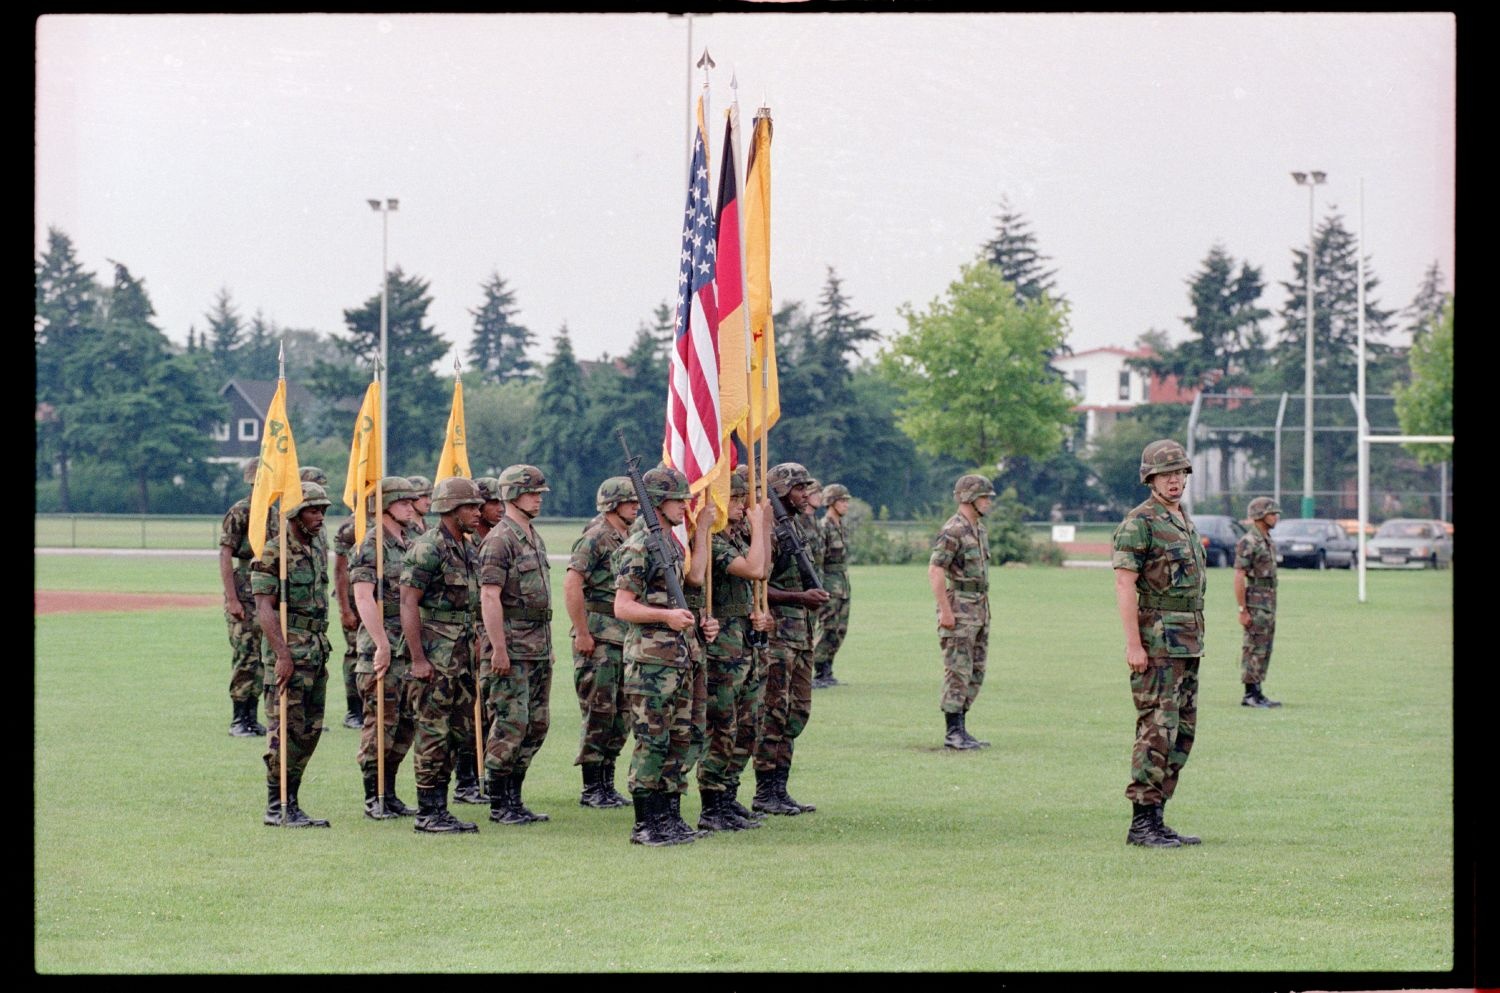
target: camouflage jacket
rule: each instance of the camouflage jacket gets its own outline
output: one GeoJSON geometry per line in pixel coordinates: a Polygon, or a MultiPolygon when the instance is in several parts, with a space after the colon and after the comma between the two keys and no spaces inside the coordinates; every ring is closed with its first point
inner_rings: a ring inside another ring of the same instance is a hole
{"type": "Polygon", "coordinates": [[[499,586],[503,611],[507,655],[514,660],[545,660],[552,658],[550,612],[550,567],[545,546],[540,534],[533,529],[529,537],[524,528],[506,516],[490,533],[479,552],[479,581],[481,585],[499,586]]]}
{"type": "MultiPolygon", "coordinates": [[[[355,584],[364,583],[375,584],[377,580],[375,540],[383,534],[383,571],[379,587],[381,608],[385,629],[392,653],[391,664],[393,673],[403,671],[410,662],[402,637],[400,614],[400,582],[405,556],[411,545],[411,537],[404,532],[396,536],[389,535],[377,520],[367,533],[363,542],[353,552],[348,569],[348,576],[351,593],[355,584]]],[[[375,644],[362,623],[358,631],[356,672],[373,673],[372,663],[375,644]]]]}
{"type": "Polygon", "coordinates": [[[987,529],[982,519],[971,525],[961,513],[955,513],[944,524],[935,539],[928,564],[943,569],[948,588],[957,597],[976,597],[988,593],[988,562],[990,555],[987,529]]]}
{"type": "Polygon", "coordinates": [[[708,655],[713,657],[742,658],[749,655],[748,638],[751,628],[749,616],[752,604],[752,581],[728,574],[728,567],[735,559],[747,555],[750,545],[749,525],[742,521],[712,536],[713,603],[714,614],[720,623],[720,632],[715,640],[706,646],[708,655]]]}
{"type": "Polygon", "coordinates": [[[424,516],[416,514],[408,528],[413,536],[420,536],[428,531],[430,527],[424,516]]]}
{"type": "MultiPolygon", "coordinates": [[[[286,566],[288,627],[320,633],[326,630],[328,606],[328,552],[320,532],[306,545],[297,538],[293,528],[286,566]]],[[[279,559],[282,534],[268,539],[261,556],[250,565],[252,594],[270,596],[279,607],[280,600],[279,559]]]]}
{"type": "Polygon", "coordinates": [[[613,616],[615,581],[612,563],[613,554],[624,542],[625,536],[601,516],[588,526],[572,548],[568,569],[581,574],[588,632],[595,640],[623,646],[627,626],[613,616]]]}
{"type": "MultiPolygon", "coordinates": [[[[806,607],[793,604],[779,604],[773,602],[770,606],[775,622],[772,639],[793,648],[804,650],[812,650],[812,618],[806,607]]],[[[783,547],[779,541],[774,544],[772,565],[769,585],[779,590],[797,592],[804,591],[796,560],[789,547],[783,547]]],[[[800,514],[791,514],[790,519],[807,545],[809,554],[813,558],[815,571],[821,558],[821,541],[814,543],[813,536],[817,528],[809,527],[807,516],[800,514]]]]}
{"type": "Polygon", "coordinates": [[[1204,624],[1202,606],[1206,585],[1206,554],[1195,527],[1185,510],[1180,510],[1181,524],[1154,496],[1130,511],[1113,535],[1112,568],[1137,572],[1136,588],[1139,600],[1138,617],[1141,642],[1149,657],[1200,657],[1203,653],[1204,624]]]}
{"type": "Polygon", "coordinates": [[[817,518],[810,511],[804,514],[796,515],[798,523],[807,543],[809,554],[821,580],[825,578],[825,555],[826,551],[825,538],[817,518]]]}
{"type": "Polygon", "coordinates": [[[1247,606],[1256,609],[1274,610],[1276,605],[1277,575],[1275,544],[1253,524],[1238,540],[1235,551],[1235,569],[1244,571],[1246,580],[1245,601],[1247,606]]]}
{"type": "MultiPolygon", "coordinates": [[[[234,559],[233,568],[234,585],[238,598],[244,603],[253,605],[253,594],[251,589],[250,568],[254,555],[248,536],[250,503],[251,497],[247,496],[234,504],[226,513],[221,523],[218,545],[229,548],[234,559]]],[[[267,507],[267,539],[279,534],[279,518],[274,509],[267,507]]]]}
{"type": "MultiPolygon", "coordinates": [[[[347,567],[352,563],[355,541],[355,528],[354,521],[351,516],[336,530],[333,545],[335,561],[342,557],[347,567]]],[[[378,516],[368,530],[375,530],[380,525],[378,516]]],[[[349,598],[348,606],[353,610],[352,588],[348,594],[349,598]]],[[[337,595],[337,586],[335,582],[335,598],[337,595]]]]}
{"type": "Polygon", "coordinates": [[[847,533],[843,520],[835,520],[826,513],[818,524],[823,548],[823,560],[821,568],[825,585],[832,598],[849,599],[850,590],[847,572],[847,533]]]}
{"type": "MultiPolygon", "coordinates": [[[[631,592],[639,602],[654,607],[672,609],[676,607],[669,594],[666,579],[666,564],[655,561],[647,545],[647,530],[643,517],[638,517],[621,546],[614,552],[612,560],[615,576],[615,589],[631,592]]],[[[678,633],[665,624],[656,623],[644,625],[627,623],[623,655],[625,662],[646,663],[683,668],[690,667],[699,650],[695,629],[678,633]]],[[[681,558],[671,567],[675,572],[680,586],[685,584],[681,558]]],[[[676,541],[675,537],[666,531],[663,540],[676,541]]]]}
{"type": "Polygon", "coordinates": [[[449,642],[475,635],[479,607],[479,576],[476,552],[465,536],[451,537],[440,524],[417,536],[405,552],[399,585],[420,590],[419,606],[425,643],[428,632],[449,642]]]}

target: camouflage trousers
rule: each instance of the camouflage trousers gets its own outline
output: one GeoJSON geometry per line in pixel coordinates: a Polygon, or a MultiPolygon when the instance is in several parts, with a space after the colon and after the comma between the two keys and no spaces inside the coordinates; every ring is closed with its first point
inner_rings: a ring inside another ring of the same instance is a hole
{"type": "MultiPolygon", "coordinates": [[[[383,682],[385,767],[388,775],[400,764],[410,749],[415,735],[414,705],[417,692],[416,682],[405,673],[398,675],[389,670],[383,682]]],[[[363,773],[373,775],[378,771],[376,733],[379,718],[376,676],[372,673],[359,673],[356,678],[362,706],[363,722],[357,754],[357,761],[363,773]]]]}
{"type": "Polygon", "coordinates": [[[455,759],[457,765],[455,771],[462,768],[464,777],[471,771],[482,782],[481,756],[492,724],[491,715],[482,686],[478,684],[472,666],[461,671],[459,678],[470,704],[469,734],[458,747],[455,759]],[[473,724],[476,718],[479,722],[477,733],[473,724]]]}
{"type": "Polygon", "coordinates": [[[700,790],[721,791],[737,786],[740,774],[754,749],[759,699],[763,684],[753,650],[747,648],[742,655],[719,656],[709,653],[707,658],[705,719],[706,749],[698,765],[698,782],[700,790]]]}
{"type": "Polygon", "coordinates": [[[955,598],[954,609],[956,623],[953,629],[939,628],[939,637],[943,658],[944,673],[940,708],[945,713],[967,713],[978,696],[986,674],[989,620],[987,603],[976,604],[955,598]]]}
{"type": "Polygon", "coordinates": [[[832,663],[847,634],[850,611],[850,600],[846,597],[831,597],[819,611],[819,626],[815,642],[814,655],[815,668],[823,665],[832,663]]]}
{"type": "Polygon", "coordinates": [[[690,666],[684,667],[628,660],[625,665],[625,693],[629,702],[635,743],[630,765],[628,788],[633,793],[660,791],[679,794],[686,791],[689,772],[703,751],[706,716],[706,678],[701,655],[695,655],[690,666]]]}
{"type": "Polygon", "coordinates": [[[772,639],[766,651],[761,734],[755,748],[754,768],[762,772],[791,767],[795,738],[801,734],[809,721],[812,702],[813,650],[793,647],[772,639]]]}
{"type": "Polygon", "coordinates": [[[623,678],[623,650],[622,645],[596,640],[593,652],[587,657],[574,652],[574,684],[581,712],[580,747],[574,765],[590,764],[615,760],[622,750],[628,733],[628,707],[625,696],[623,678]]]}
{"type": "Polygon", "coordinates": [[[237,620],[225,609],[225,616],[232,653],[229,693],[234,702],[255,701],[262,695],[264,688],[264,670],[261,658],[261,637],[254,603],[241,600],[246,615],[243,621],[237,620]]]}
{"type": "Polygon", "coordinates": [[[1242,684],[1261,684],[1265,679],[1273,645],[1275,625],[1275,611],[1253,607],[1249,610],[1251,622],[1243,631],[1241,668],[1242,666],[1242,684]]]}
{"type": "Polygon", "coordinates": [[[411,677],[416,687],[411,696],[415,730],[412,747],[416,787],[420,790],[445,790],[455,766],[456,756],[466,739],[473,740],[473,695],[462,676],[471,663],[472,639],[462,637],[451,641],[441,638],[428,639],[424,629],[423,649],[434,670],[431,680],[423,681],[411,677]]]}
{"type": "MultiPolygon", "coordinates": [[[[329,640],[322,634],[293,629],[288,632],[287,640],[293,661],[293,672],[287,687],[285,703],[285,722],[287,777],[289,784],[299,783],[306,766],[316,748],[323,726],[327,673],[326,662],[330,648],[329,640]]],[[[262,656],[266,661],[264,677],[269,691],[267,699],[267,749],[264,758],[269,783],[279,784],[283,727],[281,703],[274,674],[275,656],[263,638],[262,656]]]]}
{"type": "Polygon", "coordinates": [[[509,671],[503,674],[488,670],[483,677],[484,697],[490,724],[485,746],[484,766],[487,774],[505,776],[525,773],[546,738],[550,724],[549,701],[553,666],[550,659],[512,660],[509,671]]]}
{"type": "Polygon", "coordinates": [[[360,689],[356,678],[355,667],[357,659],[357,637],[358,627],[352,629],[344,628],[343,632],[346,644],[346,649],[343,657],[342,670],[346,702],[362,700],[363,695],[360,689]]]}
{"type": "Polygon", "coordinates": [[[1172,798],[1182,768],[1186,763],[1195,738],[1199,659],[1195,657],[1155,657],[1148,660],[1148,668],[1142,673],[1130,672],[1130,684],[1137,713],[1136,736],[1132,756],[1131,781],[1124,794],[1134,803],[1153,806],[1172,798]]]}

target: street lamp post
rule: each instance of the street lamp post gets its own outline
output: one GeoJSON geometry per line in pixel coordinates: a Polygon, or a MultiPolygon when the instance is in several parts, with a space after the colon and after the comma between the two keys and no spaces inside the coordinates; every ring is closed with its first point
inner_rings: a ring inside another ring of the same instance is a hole
{"type": "Polygon", "coordinates": [[[1315,515],[1314,485],[1313,424],[1314,363],[1314,275],[1315,253],[1314,210],[1313,200],[1315,187],[1325,182],[1327,174],[1318,170],[1309,173],[1295,172],[1291,174],[1297,184],[1307,186],[1309,190],[1309,235],[1306,265],[1306,335],[1304,393],[1304,466],[1301,516],[1305,519],[1315,515]]]}
{"type": "Polygon", "coordinates": [[[379,349],[381,424],[380,453],[383,465],[388,458],[387,438],[388,410],[388,380],[387,367],[388,345],[387,336],[388,314],[388,221],[389,213],[398,209],[399,201],[395,198],[388,198],[383,202],[378,199],[366,199],[371,209],[382,215],[382,287],[380,317],[379,349]]]}

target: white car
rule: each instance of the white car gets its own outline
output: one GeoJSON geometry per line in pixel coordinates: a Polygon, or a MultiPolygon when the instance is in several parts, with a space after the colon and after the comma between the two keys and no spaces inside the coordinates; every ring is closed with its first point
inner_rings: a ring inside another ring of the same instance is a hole
{"type": "Polygon", "coordinates": [[[1385,521],[1367,543],[1367,568],[1444,568],[1451,565],[1453,556],[1453,541],[1442,522],[1434,520],[1397,518],[1385,521]]]}

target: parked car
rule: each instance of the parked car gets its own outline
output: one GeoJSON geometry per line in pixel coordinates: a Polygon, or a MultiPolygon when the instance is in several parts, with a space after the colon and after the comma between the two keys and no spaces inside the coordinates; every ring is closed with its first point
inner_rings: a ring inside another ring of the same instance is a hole
{"type": "Polygon", "coordinates": [[[1371,568],[1443,568],[1451,565],[1453,556],[1453,539],[1443,523],[1436,520],[1395,518],[1381,524],[1373,539],[1367,542],[1367,566],[1371,568]]]}
{"type": "Polygon", "coordinates": [[[1205,548],[1208,564],[1215,567],[1232,566],[1234,561],[1234,553],[1239,537],[1245,533],[1247,527],[1240,521],[1228,516],[1204,514],[1195,516],[1193,520],[1205,548]]]}
{"type": "Polygon", "coordinates": [[[1306,518],[1281,521],[1271,533],[1276,548],[1278,564],[1288,567],[1309,567],[1324,569],[1335,566],[1349,568],[1353,566],[1357,558],[1357,540],[1349,535],[1334,519],[1306,518]]]}
{"type": "MultiPolygon", "coordinates": [[[[1359,522],[1355,517],[1350,519],[1339,519],[1337,522],[1347,533],[1357,539],[1359,530],[1359,522]]],[[[1373,535],[1376,531],[1376,526],[1368,521],[1365,523],[1364,530],[1367,538],[1373,535]]]]}

